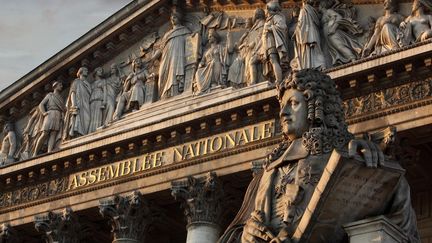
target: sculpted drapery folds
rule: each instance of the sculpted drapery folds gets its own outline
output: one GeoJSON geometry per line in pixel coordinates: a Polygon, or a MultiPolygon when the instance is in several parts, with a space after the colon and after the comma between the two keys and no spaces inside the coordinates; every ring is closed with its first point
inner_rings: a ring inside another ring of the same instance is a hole
{"type": "Polygon", "coordinates": [[[320,3],[321,21],[323,33],[332,61],[332,65],[345,64],[356,60],[361,55],[362,47],[354,35],[362,32],[358,25],[350,18],[345,18],[334,10],[329,8],[329,1],[321,1],[320,3]]]}
{"type": "Polygon", "coordinates": [[[185,53],[186,37],[191,34],[191,31],[186,27],[181,24],[181,13],[174,11],[171,16],[172,29],[165,33],[161,43],[160,50],[156,51],[154,59],[161,56],[158,76],[159,80],[158,89],[159,87],[159,95],[160,99],[163,99],[177,95],[182,92],[184,87],[185,69],[186,60],[185,53]]]}
{"type": "Polygon", "coordinates": [[[307,68],[325,68],[325,61],[321,47],[321,43],[319,31],[320,24],[320,20],[319,16],[317,12],[311,4],[311,0],[303,0],[302,7],[300,11],[296,28],[294,35],[295,39],[294,48],[294,57],[291,62],[291,66],[293,70],[299,70],[307,68]]]}
{"type": "Polygon", "coordinates": [[[116,106],[116,102],[120,99],[119,95],[121,91],[121,87],[123,76],[122,76],[119,68],[116,64],[112,64],[111,67],[111,72],[110,76],[106,81],[106,103],[103,116],[104,118],[103,125],[106,126],[110,124],[113,118],[114,113],[116,106]]]}
{"type": "Polygon", "coordinates": [[[238,51],[238,55],[229,68],[228,81],[232,82],[235,86],[245,82],[249,85],[257,83],[263,79],[262,60],[261,56],[262,42],[262,36],[265,19],[265,13],[263,9],[257,8],[254,13],[253,21],[251,28],[244,33],[239,40],[235,47],[238,51]]]}
{"type": "MultiPolygon", "coordinates": [[[[330,77],[315,69],[304,69],[290,75],[278,88],[278,98],[281,106],[280,117],[284,141],[268,156],[264,170],[255,176],[248,188],[241,208],[233,221],[218,242],[291,242],[292,235],[304,213],[333,149],[343,149],[350,145],[350,155],[353,156],[362,146],[365,160],[367,167],[376,167],[384,162],[384,156],[376,144],[362,140],[352,140],[353,136],[348,132],[344,117],[341,99],[336,89],[335,84],[330,77]],[[375,155],[370,157],[369,152],[375,155]]],[[[402,180],[391,202],[387,207],[386,215],[406,233],[412,242],[419,242],[415,216],[411,206],[409,188],[406,180],[402,180]]],[[[335,242],[330,239],[325,239],[329,242],[335,242]]]]}
{"type": "Polygon", "coordinates": [[[397,0],[384,0],[384,16],[380,17],[376,22],[374,32],[371,38],[367,43],[363,51],[363,56],[376,55],[389,51],[397,49],[400,47],[397,38],[400,23],[403,21],[403,16],[397,13],[397,0]]]}
{"type": "Polygon", "coordinates": [[[272,69],[275,77],[276,83],[282,82],[283,77],[283,73],[281,65],[283,62],[287,62],[288,55],[287,34],[287,24],[285,16],[281,12],[281,7],[277,1],[272,1],[267,3],[266,12],[266,19],[263,27],[262,42],[262,53],[264,56],[267,64],[265,68],[264,73],[266,76],[270,74],[272,69]],[[271,66],[271,68],[267,67],[267,66],[271,66]]]}
{"type": "Polygon", "coordinates": [[[400,27],[402,31],[402,35],[400,39],[401,46],[406,46],[418,42],[424,41],[432,38],[432,15],[426,14],[425,13],[426,10],[432,10],[432,2],[428,0],[414,0],[412,7],[411,15],[406,18],[402,23],[401,21],[400,27]]]}
{"type": "Polygon", "coordinates": [[[38,106],[39,110],[43,117],[42,123],[40,129],[41,134],[38,136],[33,154],[33,157],[37,155],[45,142],[47,142],[47,152],[51,152],[58,145],[61,140],[61,135],[63,127],[63,120],[66,109],[61,93],[63,88],[63,84],[59,82],[54,82],[52,86],[54,90],[54,92],[47,94],[38,106]]]}
{"type": "Polygon", "coordinates": [[[88,75],[88,69],[85,67],[81,67],[77,73],[78,78],[73,81],[71,86],[69,92],[68,98],[66,104],[67,109],[65,119],[65,128],[63,134],[63,140],[74,138],[78,136],[89,134],[88,133],[91,119],[90,108],[91,84],[87,81],[88,75]]]}
{"type": "Polygon", "coordinates": [[[99,67],[95,69],[95,79],[91,85],[92,89],[90,99],[90,105],[91,117],[89,129],[88,133],[94,132],[97,128],[102,127],[103,123],[103,114],[106,107],[107,99],[107,88],[106,81],[103,77],[104,73],[103,68],[99,67]]]}
{"type": "Polygon", "coordinates": [[[145,83],[147,79],[154,78],[154,74],[150,74],[142,62],[141,58],[137,57],[132,62],[132,73],[128,75],[124,83],[122,93],[118,101],[116,109],[113,116],[113,120],[118,120],[125,112],[134,110],[138,110],[144,104],[145,98],[145,83]]]}
{"type": "Polygon", "coordinates": [[[195,75],[195,79],[194,84],[195,94],[200,94],[209,92],[211,87],[214,87],[225,83],[223,79],[226,79],[227,71],[226,73],[225,54],[226,52],[224,47],[220,45],[220,37],[214,29],[211,29],[208,34],[208,38],[210,46],[208,50],[206,50],[204,55],[201,60],[195,75]]]}
{"type": "Polygon", "coordinates": [[[11,123],[6,123],[4,126],[3,131],[4,135],[1,146],[0,155],[0,165],[5,165],[14,162],[17,149],[17,140],[16,135],[13,124],[11,123]]]}

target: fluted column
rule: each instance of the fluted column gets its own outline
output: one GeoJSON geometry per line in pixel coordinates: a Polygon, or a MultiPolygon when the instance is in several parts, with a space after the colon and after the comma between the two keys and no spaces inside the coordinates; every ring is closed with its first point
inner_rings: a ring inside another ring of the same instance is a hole
{"type": "Polygon", "coordinates": [[[172,194],[176,200],[180,201],[182,207],[187,221],[187,243],[216,243],[221,233],[220,223],[221,217],[223,192],[222,185],[215,173],[208,173],[206,176],[198,178],[190,177],[186,180],[172,182],[172,194]]]}
{"type": "Polygon", "coordinates": [[[114,235],[113,243],[130,243],[145,242],[145,236],[154,219],[148,203],[143,197],[140,192],[136,191],[129,195],[124,197],[120,196],[115,196],[105,200],[101,200],[99,208],[102,216],[110,219],[111,224],[114,235]]]}
{"type": "Polygon", "coordinates": [[[70,208],[66,208],[62,213],[58,213],[48,212],[47,214],[35,217],[35,227],[38,232],[43,232],[46,243],[79,243],[85,236],[82,231],[82,228],[78,221],[78,218],[73,212],[70,208]]]}

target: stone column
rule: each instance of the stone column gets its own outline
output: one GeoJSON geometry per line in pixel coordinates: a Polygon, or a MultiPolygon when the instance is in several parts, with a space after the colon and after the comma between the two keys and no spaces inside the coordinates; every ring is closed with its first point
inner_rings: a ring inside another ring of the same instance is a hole
{"type": "Polygon", "coordinates": [[[398,226],[394,224],[388,219],[384,216],[380,216],[371,218],[350,223],[343,226],[349,237],[349,243],[365,243],[369,242],[378,243],[407,243],[408,239],[404,232],[398,226]]]}
{"type": "Polygon", "coordinates": [[[20,236],[18,232],[16,232],[10,224],[6,223],[5,223],[0,226],[0,243],[20,243],[24,242],[23,239],[24,238],[20,236]]]}
{"type": "Polygon", "coordinates": [[[221,233],[221,229],[219,225],[221,218],[223,192],[221,183],[215,173],[208,173],[206,176],[198,178],[190,177],[186,180],[172,182],[172,194],[176,200],[180,200],[187,222],[187,243],[216,243],[221,233]]]}
{"type": "Polygon", "coordinates": [[[127,196],[115,196],[111,198],[100,201],[100,212],[102,216],[110,219],[111,224],[114,235],[113,243],[132,243],[143,242],[145,239],[146,233],[153,222],[153,217],[148,202],[143,197],[140,192],[136,191],[127,196]]]}
{"type": "Polygon", "coordinates": [[[73,212],[70,208],[66,208],[62,213],[57,213],[49,212],[44,215],[35,217],[35,227],[38,232],[43,232],[46,243],[79,243],[86,236],[83,231],[81,226],[78,221],[78,218],[73,212]]]}

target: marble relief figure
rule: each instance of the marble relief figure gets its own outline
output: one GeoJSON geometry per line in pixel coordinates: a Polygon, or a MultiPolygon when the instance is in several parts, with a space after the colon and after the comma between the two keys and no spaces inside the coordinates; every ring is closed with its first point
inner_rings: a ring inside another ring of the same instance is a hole
{"type": "Polygon", "coordinates": [[[432,10],[432,2],[428,0],[414,0],[412,6],[412,10],[411,15],[407,17],[404,21],[401,22],[400,27],[402,31],[401,41],[401,45],[404,46],[427,40],[432,38],[432,15],[426,14],[425,13],[426,10],[432,10]]]}
{"type": "Polygon", "coordinates": [[[61,137],[63,126],[64,113],[66,112],[66,107],[62,98],[61,93],[63,88],[63,84],[59,82],[54,82],[52,86],[54,90],[52,93],[48,93],[38,106],[39,110],[43,117],[42,124],[36,124],[36,126],[40,126],[39,130],[40,134],[36,141],[35,147],[33,151],[33,157],[37,155],[40,151],[42,147],[46,142],[47,146],[47,152],[52,152],[61,139],[61,137]]]}
{"type": "Polygon", "coordinates": [[[122,81],[124,78],[121,74],[120,70],[116,64],[112,64],[111,66],[111,70],[110,77],[106,79],[105,83],[106,89],[106,101],[105,108],[103,111],[103,125],[105,126],[109,125],[112,121],[115,109],[116,109],[116,103],[120,98],[120,96],[122,81]]]}
{"type": "MultiPolygon", "coordinates": [[[[384,163],[384,156],[378,145],[369,141],[353,139],[353,135],[348,132],[344,116],[341,99],[333,81],[329,76],[315,69],[304,69],[289,75],[278,87],[278,99],[281,107],[280,118],[283,136],[283,141],[268,156],[263,170],[254,177],[247,189],[243,203],[237,215],[218,242],[225,243],[292,242],[291,238],[301,219],[330,157],[331,152],[335,149],[346,149],[352,157],[360,151],[364,158],[366,167],[375,168],[384,163]]],[[[415,213],[411,206],[411,202],[408,182],[403,178],[398,185],[396,192],[387,206],[386,216],[403,230],[409,238],[409,242],[420,242],[417,230],[415,213]]],[[[319,242],[339,242],[332,239],[323,239],[319,242]]]]}
{"type": "Polygon", "coordinates": [[[262,53],[266,61],[266,67],[265,65],[264,75],[267,76],[271,73],[273,73],[277,84],[283,80],[283,72],[281,64],[284,62],[287,62],[288,55],[287,34],[287,22],[285,17],[281,11],[283,11],[278,1],[270,1],[266,6],[266,19],[263,27],[262,40],[262,53]]]}
{"type": "Polygon", "coordinates": [[[17,139],[13,124],[11,123],[6,123],[4,126],[3,131],[3,135],[4,135],[1,146],[0,153],[0,165],[6,165],[14,162],[17,149],[17,139]]]}
{"type": "Polygon", "coordinates": [[[399,31],[399,26],[404,19],[402,15],[397,12],[397,0],[384,0],[384,16],[377,19],[374,29],[374,32],[372,36],[368,41],[363,51],[362,56],[378,55],[382,53],[400,48],[397,36],[399,31]]]}
{"type": "Polygon", "coordinates": [[[65,128],[63,134],[63,139],[65,140],[88,134],[91,120],[90,103],[91,92],[92,90],[91,85],[88,80],[88,76],[89,72],[86,67],[81,67],[76,74],[78,78],[73,81],[69,91],[69,93],[66,104],[67,109],[65,117],[65,128]]]}
{"type": "Polygon", "coordinates": [[[318,13],[312,5],[314,0],[303,0],[295,30],[294,35],[294,57],[291,62],[291,66],[293,70],[299,70],[307,68],[318,68],[322,69],[326,68],[324,56],[321,47],[321,39],[319,30],[320,26],[320,18],[318,13]]]}
{"type": "Polygon", "coordinates": [[[91,85],[92,89],[90,99],[90,110],[91,114],[89,130],[88,133],[94,132],[97,128],[102,127],[103,123],[103,114],[106,107],[107,99],[107,90],[106,81],[103,77],[104,71],[101,67],[95,68],[95,79],[91,85]]]}
{"type": "Polygon", "coordinates": [[[124,81],[122,93],[118,101],[116,109],[113,116],[113,120],[118,120],[126,112],[137,110],[144,104],[145,100],[145,83],[147,79],[154,78],[155,74],[150,74],[144,65],[140,57],[137,57],[132,62],[132,71],[124,81]]]}
{"type": "Polygon", "coordinates": [[[171,18],[172,29],[167,32],[162,39],[161,45],[154,55],[152,59],[156,59],[160,57],[160,63],[158,75],[159,83],[158,81],[159,95],[160,99],[168,98],[180,94],[184,88],[185,70],[186,60],[185,53],[186,37],[190,35],[191,31],[186,27],[181,24],[181,15],[178,11],[173,11],[171,18]]]}
{"type": "Polygon", "coordinates": [[[225,49],[220,43],[221,38],[218,34],[214,29],[210,29],[208,33],[208,39],[210,46],[208,50],[206,50],[199,64],[195,75],[194,86],[195,93],[197,95],[209,92],[211,87],[215,87],[224,83],[224,79],[226,79],[227,74],[225,64],[225,49]]]}
{"type": "Polygon", "coordinates": [[[321,22],[324,40],[331,56],[333,66],[348,63],[354,61],[359,58],[362,50],[362,46],[354,35],[362,32],[358,25],[354,24],[352,19],[346,18],[334,10],[330,8],[330,1],[320,1],[319,7],[321,14],[321,22]]]}
{"type": "Polygon", "coordinates": [[[258,8],[254,11],[254,15],[252,19],[252,25],[240,38],[235,47],[239,53],[237,57],[229,68],[228,80],[238,86],[245,82],[248,85],[255,84],[264,79],[263,74],[262,65],[263,61],[261,57],[262,41],[261,35],[262,36],[265,19],[265,13],[263,9],[258,8]]]}

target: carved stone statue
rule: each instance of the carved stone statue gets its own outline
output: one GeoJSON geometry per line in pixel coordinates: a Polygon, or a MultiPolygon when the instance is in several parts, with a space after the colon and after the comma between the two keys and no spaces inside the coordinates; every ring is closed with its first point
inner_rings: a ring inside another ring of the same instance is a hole
{"type": "Polygon", "coordinates": [[[69,139],[88,134],[91,119],[90,108],[91,84],[87,81],[88,73],[88,69],[85,67],[81,67],[76,74],[78,78],[73,81],[71,86],[69,92],[68,98],[66,104],[67,109],[65,119],[65,127],[63,137],[64,140],[69,139]]]}
{"type": "Polygon", "coordinates": [[[427,0],[414,0],[412,7],[411,15],[406,18],[402,23],[401,21],[400,27],[403,33],[402,35],[401,45],[404,46],[423,41],[430,39],[432,36],[432,15],[425,14],[425,8],[432,9],[432,3],[427,0]]]}
{"type": "Polygon", "coordinates": [[[152,59],[161,57],[158,76],[159,80],[159,95],[161,99],[171,97],[183,92],[184,86],[185,70],[186,58],[185,53],[186,37],[191,34],[191,31],[186,27],[181,24],[181,13],[174,11],[171,16],[172,29],[165,33],[161,43],[160,50],[157,50],[153,58],[152,59]]]}
{"type": "Polygon", "coordinates": [[[33,156],[37,155],[46,141],[48,141],[47,146],[48,144],[47,152],[52,152],[55,147],[56,143],[61,140],[61,132],[63,128],[63,118],[66,108],[62,97],[61,92],[63,88],[63,84],[59,82],[54,82],[52,86],[55,92],[50,93],[49,92],[41,102],[38,107],[43,117],[43,120],[40,129],[41,134],[39,136],[36,142],[35,148],[33,152],[33,156]]]}
{"type": "Polygon", "coordinates": [[[110,124],[113,118],[114,113],[116,106],[116,102],[119,98],[120,99],[119,95],[121,91],[121,86],[122,80],[123,78],[119,69],[117,65],[112,63],[111,68],[111,75],[106,81],[106,105],[104,111],[103,117],[104,117],[103,125],[105,125],[105,126],[110,124]]]}
{"type": "Polygon", "coordinates": [[[312,5],[313,1],[311,0],[303,0],[298,19],[295,32],[294,54],[294,58],[291,62],[291,66],[293,70],[299,70],[307,68],[322,68],[320,69],[326,68],[325,61],[321,47],[321,42],[319,32],[320,20],[319,16],[317,12],[312,5]]]}
{"type": "Polygon", "coordinates": [[[41,112],[38,106],[35,106],[30,112],[29,119],[23,131],[23,140],[20,148],[18,152],[20,160],[30,159],[35,153],[36,143],[38,139],[41,134],[41,126],[43,122],[44,117],[41,112]]]}
{"type": "MultiPolygon", "coordinates": [[[[282,82],[283,77],[283,73],[281,63],[286,61],[288,53],[287,36],[287,22],[285,16],[281,12],[282,9],[278,1],[272,1],[267,3],[266,14],[266,18],[263,29],[262,41],[263,45],[262,50],[265,59],[272,69],[275,77],[276,83],[282,82]]],[[[267,76],[270,72],[270,68],[267,68],[264,74],[267,76]]]]}
{"type": "Polygon", "coordinates": [[[144,104],[145,98],[145,88],[144,84],[148,78],[154,78],[154,74],[150,74],[143,64],[141,58],[137,57],[132,62],[132,73],[128,75],[124,83],[123,88],[122,94],[118,102],[116,109],[114,113],[114,120],[118,120],[125,112],[134,110],[138,110],[144,104]]]}
{"type": "MultiPolygon", "coordinates": [[[[348,132],[344,117],[341,99],[333,81],[330,77],[315,69],[304,69],[289,76],[278,88],[278,98],[281,105],[280,117],[284,141],[268,156],[264,170],[255,176],[248,188],[241,209],[222,237],[218,242],[291,242],[292,235],[304,213],[333,149],[344,149],[349,145],[349,152],[351,157],[362,149],[367,167],[375,168],[384,162],[384,155],[377,145],[369,141],[361,140],[352,140],[353,136],[348,132]]],[[[412,242],[419,242],[414,211],[411,206],[409,187],[406,180],[402,180],[390,204],[386,216],[405,231],[412,242]]],[[[329,242],[337,242],[330,239],[325,239],[329,242]]]]}
{"type": "Polygon", "coordinates": [[[254,13],[253,24],[247,32],[239,39],[236,49],[238,49],[239,53],[237,57],[233,62],[229,68],[228,81],[236,85],[240,85],[241,83],[245,82],[249,85],[257,83],[263,79],[262,60],[261,56],[262,40],[261,36],[262,36],[265,19],[265,13],[263,9],[257,8],[254,13]]]}
{"type": "Polygon", "coordinates": [[[197,70],[195,76],[194,87],[195,85],[195,94],[201,94],[209,92],[211,87],[214,87],[224,83],[227,74],[225,64],[225,51],[224,47],[220,43],[220,37],[214,29],[211,29],[208,34],[208,38],[210,46],[209,49],[205,51],[205,53],[200,62],[197,70]]]}
{"type": "Polygon", "coordinates": [[[319,6],[322,14],[321,18],[321,22],[324,36],[332,61],[332,65],[345,64],[353,61],[357,59],[360,55],[362,50],[362,46],[356,39],[354,35],[363,31],[354,23],[352,19],[345,18],[338,13],[334,10],[329,8],[329,1],[321,1],[319,6]]]}
{"type": "Polygon", "coordinates": [[[106,107],[107,99],[107,90],[106,81],[103,77],[104,71],[101,67],[95,68],[95,79],[92,84],[92,89],[90,99],[90,105],[91,117],[89,129],[89,133],[96,131],[97,128],[102,127],[103,123],[103,114],[106,107]]]}
{"type": "Polygon", "coordinates": [[[397,0],[384,0],[384,16],[377,19],[375,26],[374,32],[371,38],[367,43],[363,51],[362,57],[363,56],[377,55],[388,51],[397,49],[400,47],[397,38],[400,23],[403,21],[403,16],[397,13],[397,0]]]}
{"type": "Polygon", "coordinates": [[[2,141],[0,155],[0,165],[4,165],[15,162],[15,153],[17,149],[17,143],[16,134],[12,123],[6,123],[3,129],[4,137],[2,141]]]}

